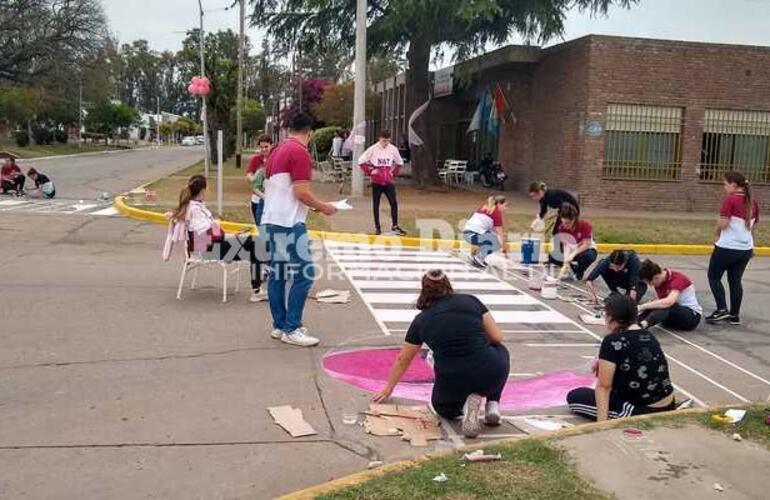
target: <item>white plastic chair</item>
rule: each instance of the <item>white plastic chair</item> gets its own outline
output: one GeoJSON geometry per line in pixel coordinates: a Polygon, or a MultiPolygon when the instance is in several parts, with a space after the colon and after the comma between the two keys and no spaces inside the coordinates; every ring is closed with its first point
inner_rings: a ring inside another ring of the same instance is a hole
{"type": "Polygon", "coordinates": [[[185,243],[185,257],[178,286],[177,299],[181,300],[185,277],[188,271],[192,270],[193,272],[190,289],[194,291],[200,267],[213,266],[220,266],[223,272],[223,283],[222,281],[223,294],[222,303],[227,302],[228,273],[236,274],[235,293],[238,293],[240,288],[240,261],[234,261],[228,262],[217,259],[213,259],[205,258],[201,252],[191,251],[192,243],[192,236],[187,231],[188,237],[185,243]]]}
{"type": "Polygon", "coordinates": [[[446,176],[449,183],[451,184],[453,183],[458,185],[461,183],[465,173],[467,169],[467,161],[459,160],[449,160],[445,163],[446,171],[446,176]]]}

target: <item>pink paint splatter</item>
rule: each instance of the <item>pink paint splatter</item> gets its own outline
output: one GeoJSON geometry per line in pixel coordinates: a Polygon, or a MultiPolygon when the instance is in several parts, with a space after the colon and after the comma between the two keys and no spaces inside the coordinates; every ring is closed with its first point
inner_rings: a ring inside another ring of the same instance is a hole
{"type": "MultiPolygon", "coordinates": [[[[557,371],[540,376],[507,382],[500,404],[503,409],[520,411],[529,409],[561,406],[566,404],[566,394],[574,388],[587,386],[592,388],[595,381],[595,376],[567,371],[557,371]]],[[[397,357],[399,349],[383,348],[339,352],[326,355],[321,363],[328,374],[349,384],[370,392],[377,392],[383,389],[386,384],[390,368],[397,357]]],[[[392,396],[426,402],[430,400],[434,378],[433,370],[422,357],[417,356],[412,362],[394,391],[392,396]]]]}

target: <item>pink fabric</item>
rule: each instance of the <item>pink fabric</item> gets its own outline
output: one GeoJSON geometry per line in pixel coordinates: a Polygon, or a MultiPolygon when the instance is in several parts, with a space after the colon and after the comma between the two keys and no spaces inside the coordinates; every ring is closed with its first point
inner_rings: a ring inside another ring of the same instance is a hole
{"type": "Polygon", "coordinates": [[[167,234],[162,253],[162,257],[164,261],[169,261],[175,244],[177,243],[186,241],[186,226],[184,221],[172,220],[169,222],[167,234]]]}
{"type": "MultiPolygon", "coordinates": [[[[590,374],[584,374],[567,371],[556,371],[539,376],[507,382],[500,403],[502,409],[519,411],[566,405],[566,394],[575,387],[594,387],[595,377],[590,374]]],[[[397,357],[400,349],[383,348],[347,351],[328,354],[322,361],[323,367],[328,374],[353,386],[374,393],[383,389],[386,385],[390,368],[397,357]]],[[[430,401],[434,378],[433,370],[420,355],[414,359],[393,392],[392,396],[424,402],[430,401]]]]}
{"type": "Polygon", "coordinates": [[[379,143],[375,143],[374,145],[367,149],[359,159],[359,164],[366,174],[371,176],[372,183],[380,185],[387,185],[392,184],[394,179],[398,174],[403,165],[403,161],[398,150],[393,144],[388,144],[386,148],[381,147],[379,143]]]}

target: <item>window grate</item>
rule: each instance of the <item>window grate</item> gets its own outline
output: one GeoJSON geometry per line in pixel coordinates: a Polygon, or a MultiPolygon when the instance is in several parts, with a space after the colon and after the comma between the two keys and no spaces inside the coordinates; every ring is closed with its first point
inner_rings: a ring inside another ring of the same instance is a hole
{"type": "Polygon", "coordinates": [[[628,104],[609,104],[607,109],[605,141],[605,154],[602,174],[604,178],[676,181],[681,179],[681,138],[683,109],[678,107],[647,106],[628,104]]]}
{"type": "Polygon", "coordinates": [[[705,114],[699,175],[702,181],[721,181],[725,172],[732,170],[740,171],[752,182],[764,184],[770,183],[770,112],[751,111],[718,110],[708,109],[705,114]]]}

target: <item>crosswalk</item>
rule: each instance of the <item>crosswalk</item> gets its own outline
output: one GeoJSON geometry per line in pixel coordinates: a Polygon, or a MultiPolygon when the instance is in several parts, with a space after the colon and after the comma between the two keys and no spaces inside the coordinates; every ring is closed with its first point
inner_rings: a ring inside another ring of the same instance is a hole
{"type": "Polygon", "coordinates": [[[325,246],[328,253],[350,281],[386,335],[404,332],[418,312],[413,306],[421,289],[421,279],[425,272],[432,269],[440,269],[445,272],[457,292],[473,294],[485,303],[504,332],[520,333],[544,331],[565,333],[582,331],[572,320],[535,298],[491,274],[471,266],[458,257],[446,252],[326,241],[325,246]]]}
{"type": "Polygon", "coordinates": [[[103,202],[79,200],[49,199],[0,199],[0,213],[28,213],[46,215],[77,215],[100,216],[115,216],[120,214],[109,202],[103,202]]]}

